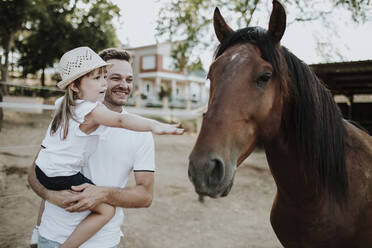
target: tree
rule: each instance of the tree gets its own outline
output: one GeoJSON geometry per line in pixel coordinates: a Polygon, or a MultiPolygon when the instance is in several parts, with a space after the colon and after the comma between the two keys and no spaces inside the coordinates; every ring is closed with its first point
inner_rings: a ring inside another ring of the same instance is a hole
{"type": "Polygon", "coordinates": [[[102,0],[94,1],[93,4],[89,4],[90,1],[85,0],[80,4],[85,4],[87,8],[77,8],[78,0],[72,3],[68,0],[45,0],[39,5],[37,16],[30,28],[25,33],[23,38],[18,41],[17,46],[21,56],[18,64],[23,67],[23,74],[34,73],[40,70],[42,71],[41,82],[45,86],[45,69],[53,66],[56,61],[61,57],[63,53],[73,48],[80,46],[89,46],[95,51],[111,46],[115,46],[117,42],[115,31],[111,21],[114,17],[119,15],[119,10],[117,6],[106,0],[102,0]]]}
{"type": "Polygon", "coordinates": [[[28,0],[2,0],[0,3],[0,45],[3,49],[4,63],[0,63],[1,65],[1,81],[7,81],[8,76],[9,58],[9,53],[14,45],[14,41],[17,35],[22,29],[26,23],[31,17],[33,12],[36,1],[28,0]]]}
{"type": "Polygon", "coordinates": [[[30,73],[35,73],[41,69],[42,71],[41,81],[43,86],[45,81],[45,69],[48,67],[53,66],[56,57],[61,56],[68,46],[67,44],[66,35],[70,34],[73,30],[72,24],[67,21],[72,10],[76,6],[69,7],[69,1],[42,1],[38,7],[35,18],[31,26],[27,31],[23,32],[23,36],[15,43],[21,55],[21,57],[18,63],[23,69],[24,76],[30,73]]]}
{"type": "Polygon", "coordinates": [[[90,46],[93,50],[97,51],[108,47],[112,47],[119,43],[116,34],[115,29],[112,23],[113,18],[120,16],[120,9],[114,4],[107,0],[98,0],[93,3],[90,9],[89,8],[87,12],[83,9],[79,9],[75,11],[74,22],[77,26],[74,31],[71,35],[72,41],[72,46],[75,47],[81,45],[86,45],[90,46]]]}
{"type": "Polygon", "coordinates": [[[203,64],[200,58],[199,58],[194,62],[193,62],[189,65],[187,66],[187,70],[190,71],[198,71],[206,73],[205,72],[205,68],[204,70],[203,64]]]}
{"type": "Polygon", "coordinates": [[[212,20],[205,12],[213,7],[211,1],[195,0],[182,0],[180,1],[173,1],[170,3],[163,6],[159,13],[159,17],[157,21],[157,26],[156,28],[158,37],[165,37],[175,44],[175,45],[171,52],[171,57],[174,58],[175,64],[175,68],[181,71],[186,68],[193,48],[198,45],[206,47],[210,44],[203,41],[204,34],[203,30],[207,29],[212,20]]]}
{"type": "MultiPolygon", "coordinates": [[[[214,39],[211,36],[211,24],[213,9],[217,6],[228,16],[238,16],[235,20],[238,27],[246,27],[252,24],[260,18],[259,14],[261,14],[266,10],[271,7],[271,1],[268,7],[269,1],[249,0],[169,0],[169,2],[163,5],[159,12],[156,29],[158,38],[177,43],[171,53],[176,62],[175,67],[181,70],[198,60],[198,55],[201,51],[213,45],[209,41],[214,39]]],[[[326,2],[328,7],[324,9],[319,9],[319,5],[325,1],[313,0],[306,1],[296,0],[281,0],[287,7],[295,5],[296,13],[291,13],[292,18],[287,22],[290,24],[296,22],[304,22],[316,20],[321,20],[324,22],[328,22],[327,18],[335,8],[341,9],[345,9],[349,12],[354,23],[364,23],[367,19],[367,15],[372,9],[370,5],[370,0],[329,0],[326,2]]]]}

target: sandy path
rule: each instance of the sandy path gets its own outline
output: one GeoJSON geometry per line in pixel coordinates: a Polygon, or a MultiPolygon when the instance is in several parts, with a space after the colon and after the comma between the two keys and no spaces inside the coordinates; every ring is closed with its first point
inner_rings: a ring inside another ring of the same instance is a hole
{"type": "MultiPolygon", "coordinates": [[[[128,248],[137,247],[151,248],[170,247],[213,247],[218,248],[235,247],[264,248],[281,247],[275,236],[269,223],[270,210],[275,191],[274,183],[267,166],[264,152],[255,152],[238,170],[232,190],[228,197],[217,199],[207,198],[204,204],[200,204],[192,186],[187,177],[187,158],[196,139],[196,134],[187,134],[181,137],[156,137],[156,175],[155,196],[152,206],[147,209],[125,209],[126,218],[123,228],[126,235],[119,246],[128,248]]],[[[25,173],[33,158],[43,137],[49,121],[49,114],[23,114],[6,112],[3,129],[0,133],[0,147],[10,147],[0,149],[0,248],[27,247],[28,241],[32,228],[36,221],[37,212],[40,200],[29,188],[25,173]],[[16,150],[10,146],[25,146],[16,150]]],[[[133,185],[133,179],[128,183],[133,185]]]]}

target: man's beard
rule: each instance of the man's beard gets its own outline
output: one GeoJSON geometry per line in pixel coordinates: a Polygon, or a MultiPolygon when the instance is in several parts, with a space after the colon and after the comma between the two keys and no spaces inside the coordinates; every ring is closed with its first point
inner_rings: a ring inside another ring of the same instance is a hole
{"type": "Polygon", "coordinates": [[[127,98],[123,99],[115,99],[111,97],[106,97],[105,101],[112,105],[113,106],[124,106],[126,105],[128,100],[127,98]]]}
{"type": "Polygon", "coordinates": [[[126,90],[125,88],[121,87],[115,87],[110,90],[110,94],[108,95],[106,95],[106,99],[105,100],[110,104],[114,106],[123,106],[127,104],[129,96],[130,96],[131,90],[126,90]],[[124,98],[121,98],[116,95],[115,97],[116,92],[121,92],[119,93],[125,94],[124,98]]]}

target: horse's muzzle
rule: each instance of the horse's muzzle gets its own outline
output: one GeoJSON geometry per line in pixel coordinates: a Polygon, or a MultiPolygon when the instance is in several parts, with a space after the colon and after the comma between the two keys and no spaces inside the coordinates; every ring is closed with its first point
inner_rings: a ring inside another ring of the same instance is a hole
{"type": "Polygon", "coordinates": [[[190,159],[188,173],[190,181],[194,184],[195,190],[199,195],[206,195],[214,198],[227,195],[231,188],[232,182],[226,178],[226,172],[225,167],[223,161],[217,158],[213,158],[202,161],[198,160],[190,159]]]}

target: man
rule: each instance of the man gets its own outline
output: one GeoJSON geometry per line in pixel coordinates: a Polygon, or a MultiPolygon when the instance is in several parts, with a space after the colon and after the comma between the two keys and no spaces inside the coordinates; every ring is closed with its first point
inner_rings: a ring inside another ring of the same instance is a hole
{"type": "MultiPolygon", "coordinates": [[[[83,174],[92,180],[97,185],[85,184],[72,188],[76,192],[62,191],[52,191],[45,189],[38,181],[34,171],[35,163],[31,168],[28,179],[30,185],[35,192],[46,201],[39,230],[39,248],[55,247],[64,242],[74,229],[88,214],[88,210],[99,204],[104,202],[113,206],[117,207],[115,215],[107,224],[81,247],[100,248],[118,247],[122,234],[120,228],[124,219],[122,208],[129,208],[148,207],[152,204],[154,179],[154,142],[151,133],[143,133],[115,128],[109,128],[101,138],[96,151],[90,159],[88,166],[84,167],[83,174]],[[136,185],[124,188],[133,169],[136,185]],[[66,213],[63,209],[75,213],[72,215],[66,213]]],[[[118,112],[124,111],[123,107],[127,102],[133,88],[133,71],[130,63],[131,57],[127,52],[119,49],[110,48],[98,53],[102,58],[113,66],[108,69],[107,77],[108,87],[105,98],[104,103],[109,109],[118,112]]]]}

